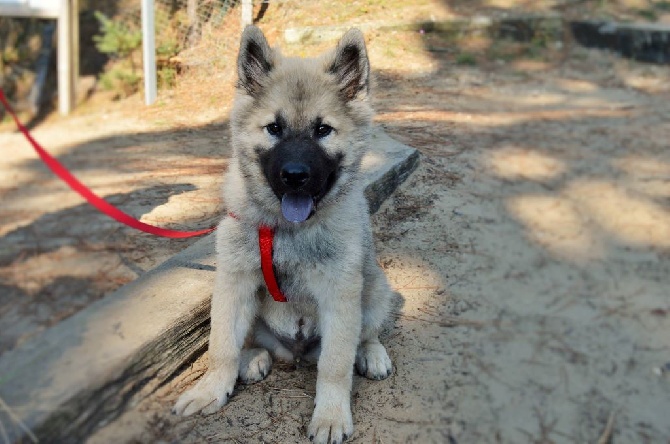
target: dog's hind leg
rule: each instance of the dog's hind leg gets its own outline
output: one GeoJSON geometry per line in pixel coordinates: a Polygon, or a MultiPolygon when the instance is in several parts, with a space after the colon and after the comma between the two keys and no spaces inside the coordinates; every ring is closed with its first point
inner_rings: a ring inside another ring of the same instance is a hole
{"type": "Polygon", "coordinates": [[[379,335],[390,313],[393,294],[385,276],[375,261],[368,261],[364,274],[365,282],[363,293],[363,322],[361,336],[361,341],[356,352],[356,368],[359,374],[370,379],[379,380],[387,378],[392,372],[392,363],[385,348],[379,341],[379,335]]]}
{"type": "Polygon", "coordinates": [[[268,375],[272,366],[272,359],[269,352],[263,348],[253,348],[251,349],[244,349],[241,351],[239,371],[239,379],[245,384],[249,384],[261,381],[268,375]]]}
{"type": "Polygon", "coordinates": [[[359,374],[369,379],[380,380],[384,379],[391,375],[392,371],[392,362],[384,346],[380,343],[379,339],[375,337],[362,342],[358,348],[356,356],[356,369],[359,374]]]}
{"type": "Polygon", "coordinates": [[[270,329],[262,322],[257,321],[254,327],[254,331],[253,342],[254,346],[263,348],[270,352],[273,357],[279,360],[289,363],[293,362],[294,358],[294,354],[290,350],[286,348],[270,329]]]}

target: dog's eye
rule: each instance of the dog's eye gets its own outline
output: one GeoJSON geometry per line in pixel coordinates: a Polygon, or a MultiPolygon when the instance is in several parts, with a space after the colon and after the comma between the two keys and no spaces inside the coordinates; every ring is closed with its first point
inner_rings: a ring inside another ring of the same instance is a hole
{"type": "Polygon", "coordinates": [[[269,135],[276,136],[278,137],[281,136],[282,130],[281,126],[275,122],[268,124],[265,128],[269,135]]]}
{"type": "Polygon", "coordinates": [[[332,132],[333,128],[329,125],[321,124],[315,129],[315,133],[316,137],[321,138],[323,138],[327,136],[332,132]]]}

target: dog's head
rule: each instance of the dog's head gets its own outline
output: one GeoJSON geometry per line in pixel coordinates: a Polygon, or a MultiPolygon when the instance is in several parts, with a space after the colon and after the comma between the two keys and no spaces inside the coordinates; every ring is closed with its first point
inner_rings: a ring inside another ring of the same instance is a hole
{"type": "Polygon", "coordinates": [[[319,214],[320,209],[325,208],[348,190],[356,181],[367,138],[372,116],[369,100],[369,64],[363,34],[357,28],[346,32],[333,51],[313,59],[287,58],[271,48],[263,34],[257,27],[247,26],[242,36],[238,60],[239,79],[235,105],[231,118],[233,142],[250,201],[260,209],[278,220],[301,223],[319,214]]]}

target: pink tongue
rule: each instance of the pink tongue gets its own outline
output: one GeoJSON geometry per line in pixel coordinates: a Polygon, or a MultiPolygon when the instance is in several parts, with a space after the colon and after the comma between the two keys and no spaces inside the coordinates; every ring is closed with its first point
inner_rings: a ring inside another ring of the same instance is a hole
{"type": "Polygon", "coordinates": [[[311,214],[313,207],[313,200],[310,196],[302,194],[286,194],[282,196],[281,205],[282,214],[288,221],[296,223],[304,222],[311,214]]]}

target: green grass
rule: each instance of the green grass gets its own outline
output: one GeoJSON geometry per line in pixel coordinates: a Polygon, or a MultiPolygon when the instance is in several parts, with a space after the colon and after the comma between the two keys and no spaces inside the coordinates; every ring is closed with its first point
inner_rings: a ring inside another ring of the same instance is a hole
{"type": "Polygon", "coordinates": [[[459,53],[456,57],[456,62],[458,65],[467,66],[475,66],[477,63],[475,56],[471,53],[463,52],[464,53],[459,53]]]}

